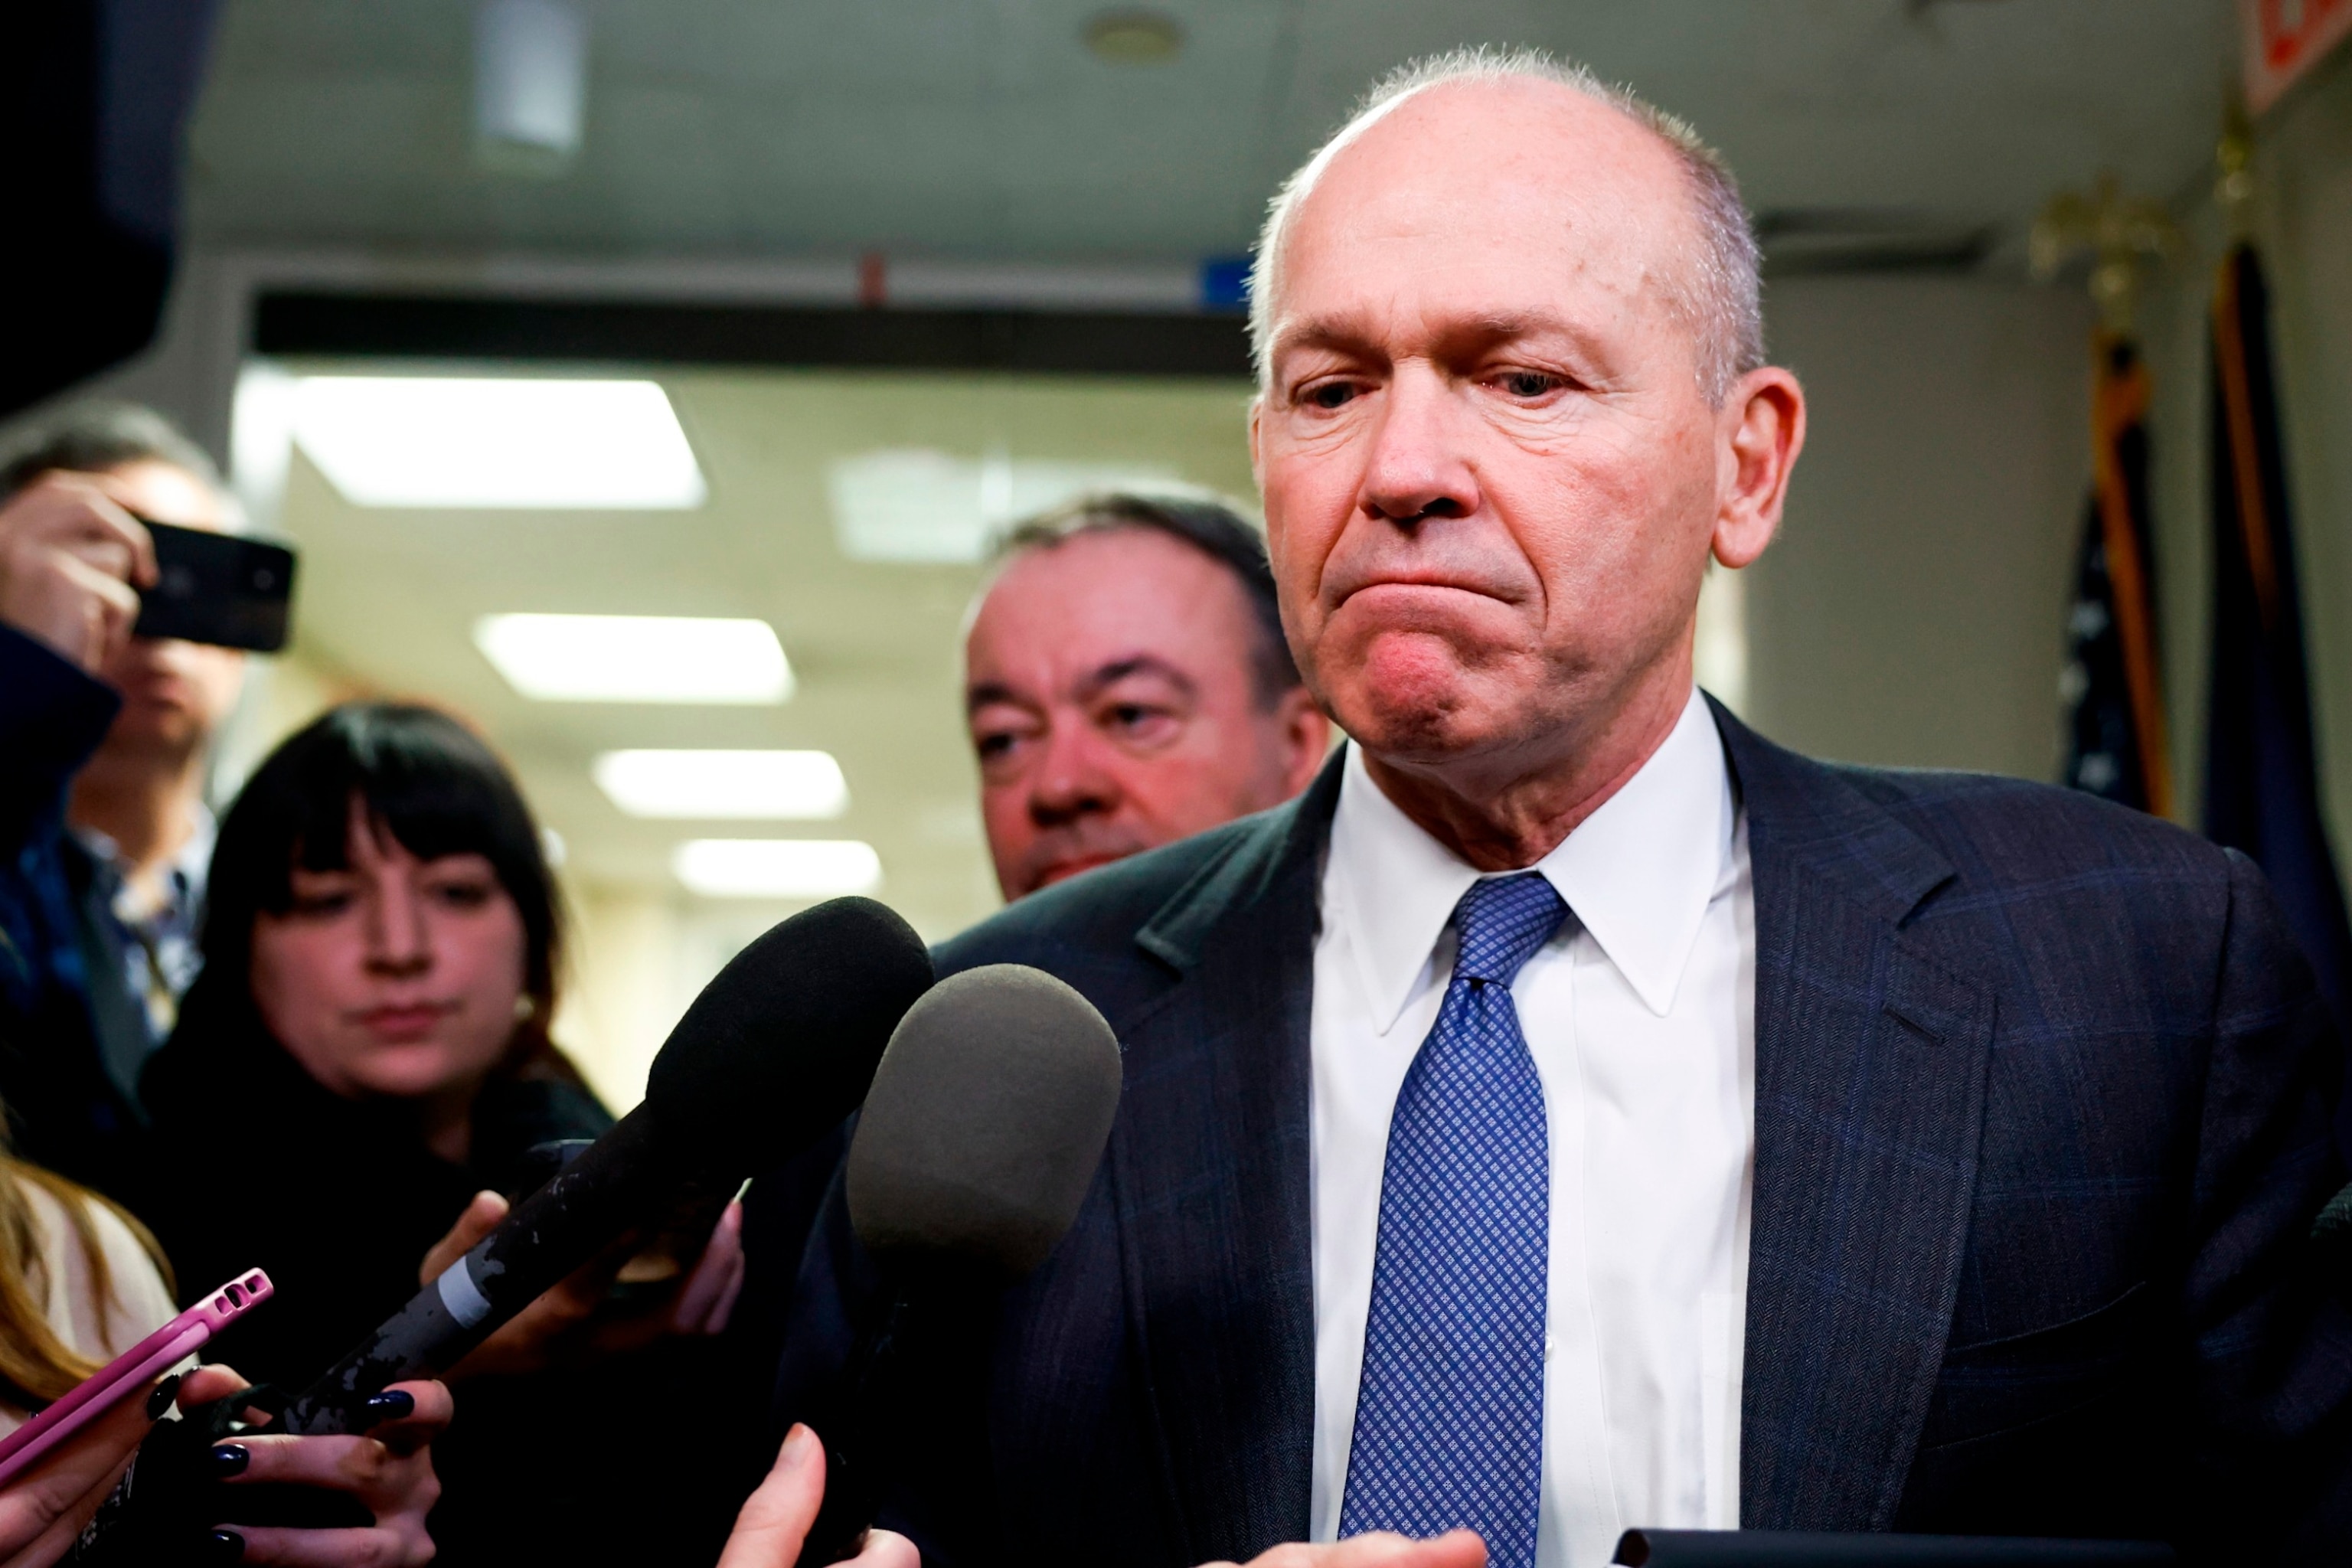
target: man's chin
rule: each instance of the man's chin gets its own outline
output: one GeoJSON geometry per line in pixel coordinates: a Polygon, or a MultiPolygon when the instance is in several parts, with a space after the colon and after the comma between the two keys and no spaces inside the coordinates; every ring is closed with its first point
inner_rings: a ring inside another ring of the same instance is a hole
{"type": "Polygon", "coordinates": [[[1498,703],[1475,681],[1456,684],[1419,683],[1404,688],[1368,686],[1334,700],[1334,718],[1347,736],[1368,754],[1407,765],[1441,766],[1521,748],[1534,736],[1557,725],[1554,715],[1524,703],[1498,703]]]}
{"type": "Polygon", "coordinates": [[[133,700],[125,703],[108,736],[107,746],[115,752],[177,755],[184,754],[203,741],[204,730],[195,713],[186,705],[133,700]]]}

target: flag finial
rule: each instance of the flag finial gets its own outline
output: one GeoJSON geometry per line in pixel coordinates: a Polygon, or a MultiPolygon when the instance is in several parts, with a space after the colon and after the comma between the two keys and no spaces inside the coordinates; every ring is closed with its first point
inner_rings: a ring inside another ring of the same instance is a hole
{"type": "Polygon", "coordinates": [[[2254,137],[2242,97],[2234,91],[2228,98],[2222,133],[2216,148],[2217,176],[2214,197],[2227,217],[2233,239],[2250,238],[2255,183],[2252,170],[2254,137]]]}
{"type": "Polygon", "coordinates": [[[2087,253],[2094,258],[2088,286],[2107,330],[2121,335],[2131,331],[2143,258],[2161,258],[2179,247],[2180,233],[2165,207],[2156,202],[2125,195],[2116,176],[2111,173],[2101,174],[2092,193],[2062,192],[2048,201],[2030,233],[2030,252],[2033,275],[2045,282],[2054,278],[2077,255],[2087,253]]]}

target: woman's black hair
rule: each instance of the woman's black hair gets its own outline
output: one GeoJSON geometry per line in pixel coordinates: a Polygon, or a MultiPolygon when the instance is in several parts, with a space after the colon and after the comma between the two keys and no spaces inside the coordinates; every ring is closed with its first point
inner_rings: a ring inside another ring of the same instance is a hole
{"type": "Polygon", "coordinates": [[[505,1066],[509,1071],[549,1070],[570,1079],[577,1076],[550,1043],[546,1030],[554,1007],[562,935],[558,900],[537,826],[507,768],[483,741],[440,710],[415,704],[370,700],[341,704],[282,743],[250,777],[222,821],[211,864],[202,932],[205,968],[187,1010],[251,1013],[251,944],[257,916],[292,907],[292,868],[346,869],[354,802],[362,804],[369,821],[421,860],[466,852],[484,856],[520,913],[525,934],[524,991],[532,1005],[505,1066]]]}

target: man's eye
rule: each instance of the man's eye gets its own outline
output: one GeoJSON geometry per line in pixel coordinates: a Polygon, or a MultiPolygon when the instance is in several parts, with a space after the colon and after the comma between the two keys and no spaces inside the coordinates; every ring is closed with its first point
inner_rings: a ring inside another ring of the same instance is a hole
{"type": "Polygon", "coordinates": [[[1016,742],[1017,737],[1008,732],[981,734],[975,737],[975,750],[980,761],[986,762],[998,759],[1009,754],[1016,742]]]}
{"type": "Polygon", "coordinates": [[[1360,389],[1352,384],[1345,382],[1326,382],[1308,388],[1300,398],[1301,402],[1311,406],[1327,410],[1336,410],[1357,397],[1360,389]]]}
{"type": "Polygon", "coordinates": [[[1501,385],[1510,395],[1520,398],[1532,399],[1545,395],[1561,386],[1560,378],[1545,373],[1531,371],[1513,371],[1501,376],[1501,385]]]}

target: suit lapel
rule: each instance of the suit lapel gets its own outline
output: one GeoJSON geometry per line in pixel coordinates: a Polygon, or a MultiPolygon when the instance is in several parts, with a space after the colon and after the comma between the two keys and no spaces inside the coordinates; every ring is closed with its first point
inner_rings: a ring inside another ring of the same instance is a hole
{"type": "Polygon", "coordinates": [[[1109,1152],[1132,1331],[1139,1343],[1188,1562],[1247,1558],[1276,1542],[1304,1539],[1308,1524],[1314,1391],[1314,1339],[1309,1175],[1309,1026],[1321,852],[1338,795],[1337,759],[1302,798],[1261,820],[1258,831],[1168,903],[1138,935],[1139,946],[1177,973],[1177,983],[1129,1019],[1115,1019],[1128,1057],[1125,1091],[1109,1152]]]}
{"type": "Polygon", "coordinates": [[[1904,925],[1911,911],[1954,874],[1942,856],[1832,770],[1771,746],[1717,710],[1741,792],[1749,837],[1756,921],[1756,1138],[1741,1436],[1741,1524],[1750,1529],[1885,1530],[1893,1519],[1941,1364],[1968,1236],[1993,1020],[1990,996],[1904,925]]]}

